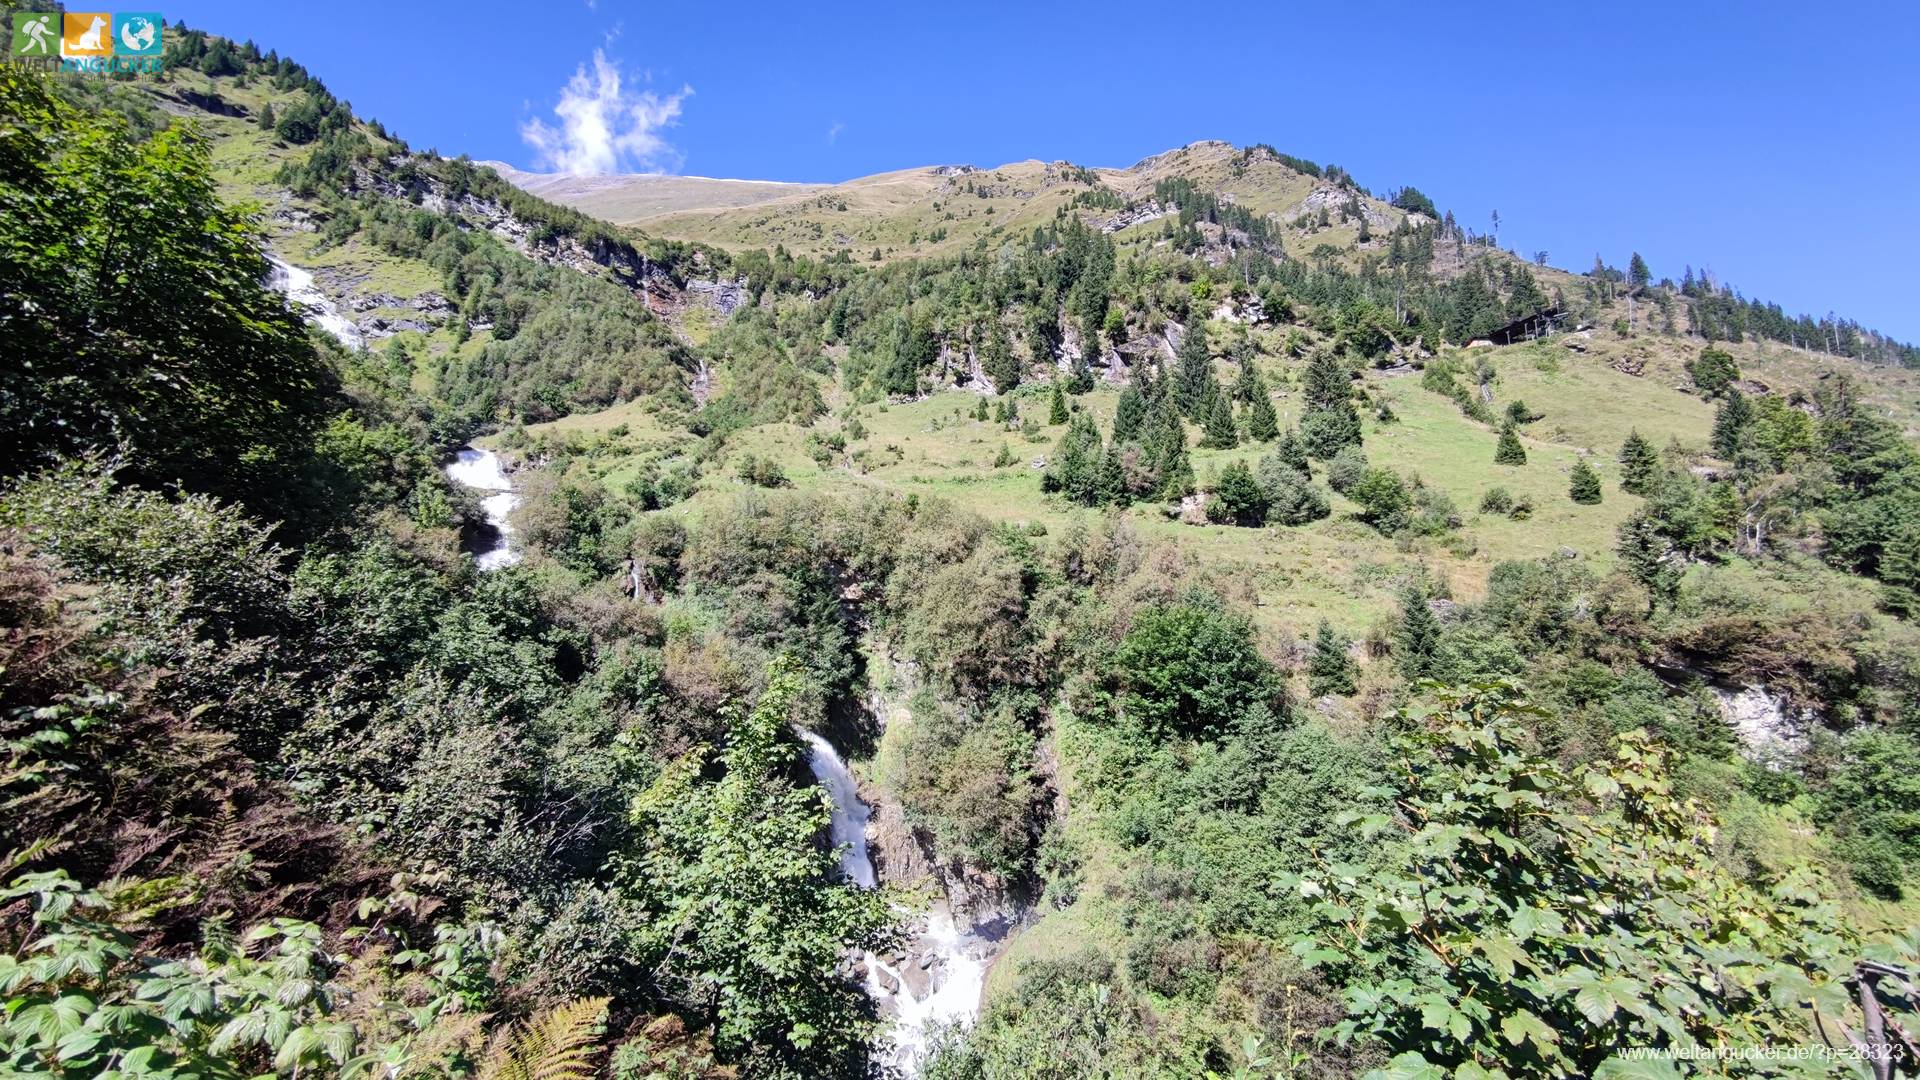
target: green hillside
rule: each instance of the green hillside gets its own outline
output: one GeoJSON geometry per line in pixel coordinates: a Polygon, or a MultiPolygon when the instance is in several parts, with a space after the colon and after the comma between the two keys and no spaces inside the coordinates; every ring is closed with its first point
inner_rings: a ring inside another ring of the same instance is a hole
{"type": "Polygon", "coordinates": [[[117,80],[0,70],[0,853],[0,1071],[25,1076],[582,1078],[1565,1077],[1869,1073],[1849,1039],[1884,1036],[1898,1076],[1920,1069],[1908,975],[1920,964],[1920,352],[1849,319],[1803,317],[1694,274],[1656,278],[1625,236],[1577,272],[1501,249],[1410,188],[1374,193],[1347,172],[1263,147],[1199,142],[1118,170],[1046,162],[917,168],[803,189],[687,178],[543,178],[412,147],[286,57],[170,25],[164,75],[117,80]],[[272,259],[313,274],[312,304],[288,306],[272,259]]]}

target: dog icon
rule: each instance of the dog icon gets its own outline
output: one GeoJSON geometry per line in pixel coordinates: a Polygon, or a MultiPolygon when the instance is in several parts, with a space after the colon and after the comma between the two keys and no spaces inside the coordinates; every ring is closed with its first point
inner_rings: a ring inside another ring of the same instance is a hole
{"type": "Polygon", "coordinates": [[[69,56],[102,56],[110,54],[112,49],[111,40],[108,35],[109,21],[105,13],[77,13],[69,12],[65,14],[63,51],[69,56]]]}

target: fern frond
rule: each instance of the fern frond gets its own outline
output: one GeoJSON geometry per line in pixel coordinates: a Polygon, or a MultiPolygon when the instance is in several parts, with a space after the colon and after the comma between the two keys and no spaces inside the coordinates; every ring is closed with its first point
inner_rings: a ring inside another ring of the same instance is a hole
{"type": "Polygon", "coordinates": [[[513,1030],[497,1036],[480,1072],[480,1080],[591,1080],[594,1074],[593,1059],[598,1050],[598,1038],[607,1013],[608,997],[581,999],[553,1007],[513,1030]]]}

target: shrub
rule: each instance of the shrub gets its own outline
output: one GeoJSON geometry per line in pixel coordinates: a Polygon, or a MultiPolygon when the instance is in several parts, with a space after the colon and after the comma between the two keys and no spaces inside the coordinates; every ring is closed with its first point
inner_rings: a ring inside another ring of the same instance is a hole
{"type": "Polygon", "coordinates": [[[1510,492],[1503,487],[1496,486],[1487,490],[1482,497],[1479,508],[1481,513],[1500,514],[1507,514],[1513,509],[1514,499],[1510,492]]]}
{"type": "Polygon", "coordinates": [[[1130,719],[1163,736],[1208,737],[1224,731],[1246,710],[1259,703],[1278,710],[1283,706],[1281,685],[1273,668],[1255,649],[1252,625],[1243,617],[1226,610],[1215,598],[1196,596],[1182,603],[1152,606],[1140,612],[1110,662],[1110,678],[1130,719]]]}
{"type": "Polygon", "coordinates": [[[1350,494],[1368,471],[1368,463],[1363,451],[1358,446],[1350,446],[1338,453],[1327,464],[1327,483],[1334,491],[1344,495],[1350,494]]]}

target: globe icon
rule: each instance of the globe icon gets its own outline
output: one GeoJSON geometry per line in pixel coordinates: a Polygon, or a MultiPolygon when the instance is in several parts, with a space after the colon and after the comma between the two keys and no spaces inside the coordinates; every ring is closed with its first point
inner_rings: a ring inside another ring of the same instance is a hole
{"type": "Polygon", "coordinates": [[[143,54],[153,51],[158,35],[157,27],[151,18],[140,15],[123,17],[119,30],[120,42],[126,53],[143,54]]]}

